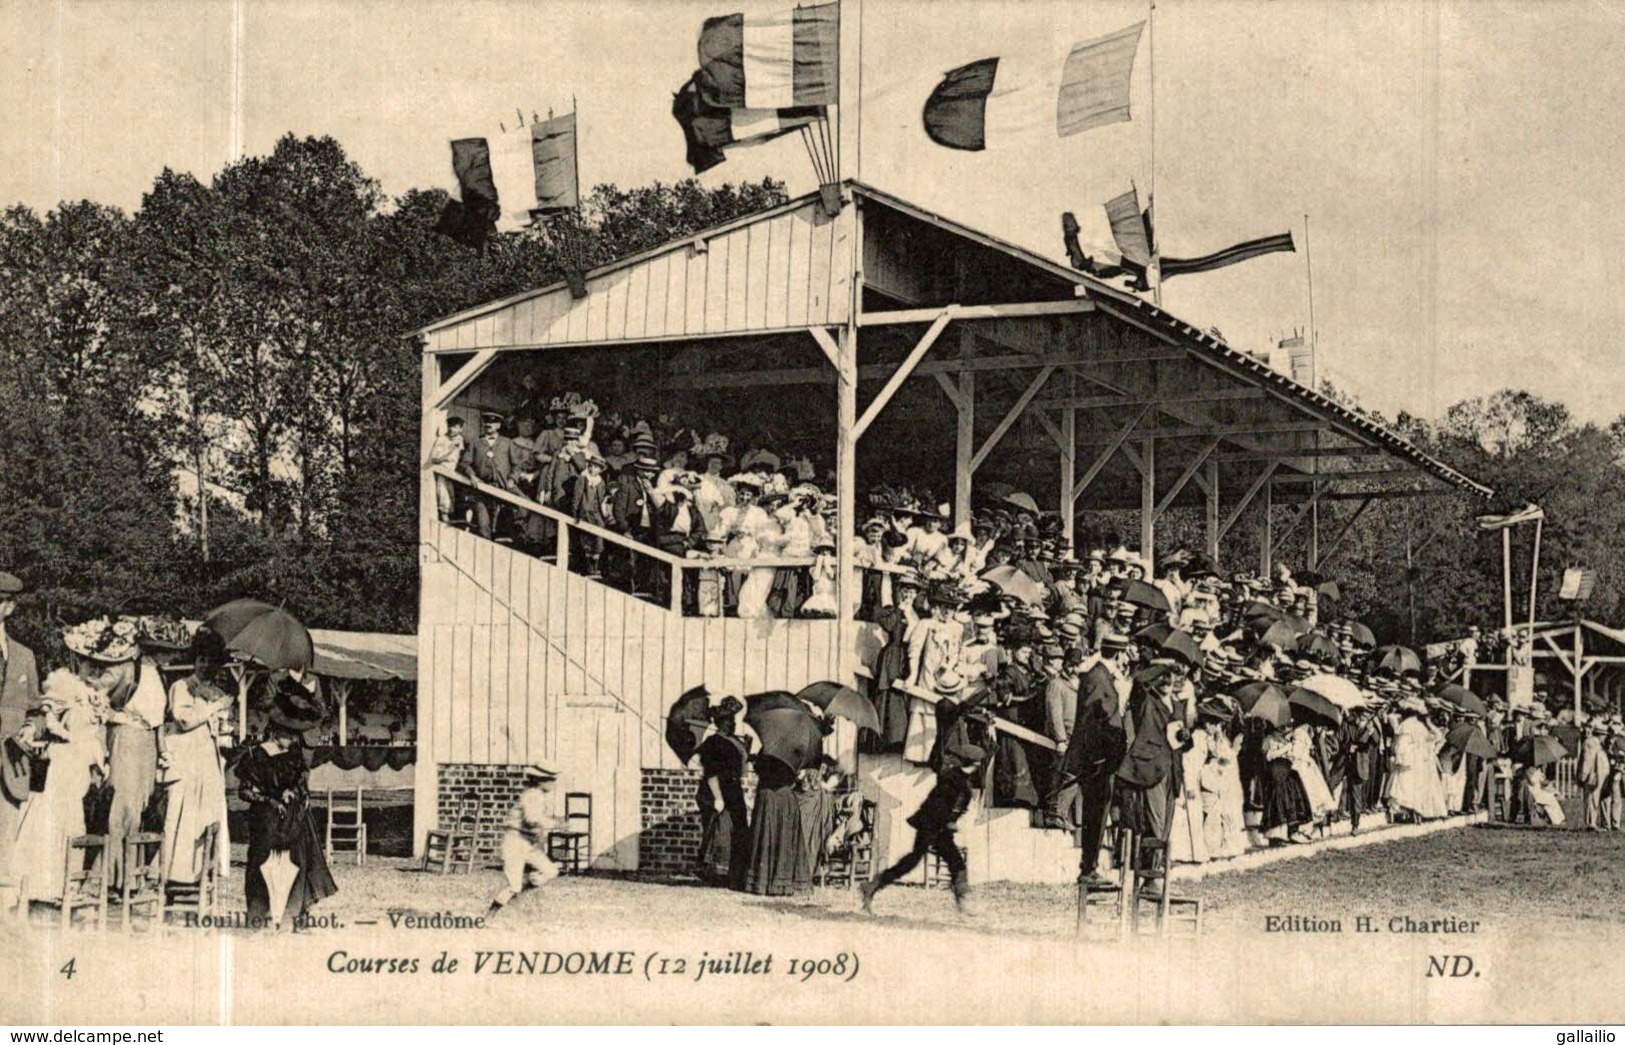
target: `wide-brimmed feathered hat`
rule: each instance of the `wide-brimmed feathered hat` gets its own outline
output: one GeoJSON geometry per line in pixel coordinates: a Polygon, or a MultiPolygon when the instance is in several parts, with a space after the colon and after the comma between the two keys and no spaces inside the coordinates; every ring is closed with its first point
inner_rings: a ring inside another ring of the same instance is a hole
{"type": "Polygon", "coordinates": [[[134,620],[125,618],[113,619],[101,616],[64,629],[63,640],[67,648],[76,655],[101,663],[117,664],[133,660],[138,654],[138,627],[134,620]]]}

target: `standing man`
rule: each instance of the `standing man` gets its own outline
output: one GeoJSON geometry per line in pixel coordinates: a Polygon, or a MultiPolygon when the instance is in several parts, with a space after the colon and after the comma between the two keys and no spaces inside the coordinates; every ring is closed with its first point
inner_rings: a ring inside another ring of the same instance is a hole
{"type": "Polygon", "coordinates": [[[1187,678],[1183,664],[1168,660],[1157,660],[1134,676],[1134,737],[1115,778],[1121,794],[1120,803],[1124,825],[1142,838],[1155,838],[1164,842],[1168,841],[1174,798],[1183,792],[1183,761],[1181,753],[1191,742],[1178,696],[1187,678]]]}
{"type": "Polygon", "coordinates": [[[523,769],[524,787],[510,812],[507,826],[500,847],[506,886],[492,899],[486,918],[492,917],[517,895],[532,885],[528,873],[534,870],[540,886],[558,876],[558,868],[546,853],[547,833],[558,825],[558,818],[554,815],[551,792],[557,773],[533,763],[523,769]]]}
{"type": "MultiPolygon", "coordinates": [[[[1067,751],[1071,734],[1078,721],[1079,687],[1079,667],[1083,659],[1083,652],[1074,645],[1063,649],[1059,658],[1053,661],[1053,674],[1045,688],[1046,730],[1059,752],[1067,751]]],[[[1076,779],[1063,772],[1058,779],[1065,782],[1051,793],[1044,817],[1045,828],[1075,830],[1079,825],[1079,788],[1076,779]]]]}
{"type": "MultiPolygon", "coordinates": [[[[507,491],[514,491],[517,454],[511,442],[500,434],[503,419],[500,413],[487,412],[482,414],[482,435],[465,449],[459,470],[481,483],[507,491]]],[[[495,532],[499,509],[498,503],[488,495],[480,494],[474,498],[476,528],[481,538],[492,539],[495,532]]]]}
{"type": "MultiPolygon", "coordinates": [[[[464,421],[462,417],[453,415],[447,419],[444,433],[437,435],[433,442],[430,454],[429,467],[434,468],[442,467],[455,470],[465,450],[464,421]]],[[[455,502],[455,490],[452,480],[438,474],[434,477],[438,514],[441,522],[452,522],[455,502]]]]}
{"type": "Polygon", "coordinates": [[[1610,764],[1599,736],[1599,721],[1594,718],[1587,723],[1578,758],[1575,778],[1582,791],[1585,830],[1596,831],[1602,827],[1602,802],[1604,789],[1610,774],[1610,764]]]}
{"type": "Polygon", "coordinates": [[[1109,631],[1102,635],[1099,659],[1081,681],[1078,702],[1078,717],[1064,753],[1063,777],[1075,777],[1079,788],[1079,816],[1081,835],[1080,878],[1092,885],[1110,885],[1097,871],[1105,823],[1112,799],[1114,774],[1122,762],[1133,736],[1133,723],[1127,706],[1132,686],[1128,676],[1129,642],[1125,634],[1109,631]]]}
{"type": "Polygon", "coordinates": [[[23,809],[29,798],[32,769],[31,746],[18,738],[28,724],[28,719],[40,710],[39,678],[33,652],[8,635],[7,624],[15,611],[24,586],[20,579],[10,573],[0,572],[0,764],[0,835],[0,882],[10,882],[12,854],[23,809]]]}

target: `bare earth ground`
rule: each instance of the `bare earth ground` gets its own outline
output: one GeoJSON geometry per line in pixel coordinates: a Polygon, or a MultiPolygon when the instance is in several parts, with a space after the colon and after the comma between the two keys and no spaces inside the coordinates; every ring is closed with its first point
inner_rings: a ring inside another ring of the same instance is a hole
{"type": "MultiPolygon", "coordinates": [[[[1206,934],[1264,932],[1268,916],[1299,915],[1352,921],[1356,916],[1476,919],[1493,931],[1593,932],[1625,922],[1625,834],[1483,826],[1315,856],[1174,886],[1177,894],[1203,900],[1206,934]]],[[[499,916],[503,928],[545,927],[558,930],[612,926],[657,931],[711,924],[786,928],[798,921],[869,920],[858,909],[856,892],[822,887],[811,898],[766,898],[702,887],[688,880],[594,875],[562,878],[540,891],[529,891],[499,916]]],[[[1069,885],[978,884],[972,919],[958,918],[948,892],[904,885],[884,891],[876,902],[873,929],[973,932],[1038,938],[1071,936],[1076,893],[1069,885]]],[[[499,872],[486,868],[469,875],[421,874],[409,859],[373,856],[364,867],[341,855],[332,867],[341,891],[316,909],[345,923],[386,919],[389,911],[479,915],[502,882],[499,872]]],[[[242,874],[234,867],[222,910],[242,910],[242,874]]]]}

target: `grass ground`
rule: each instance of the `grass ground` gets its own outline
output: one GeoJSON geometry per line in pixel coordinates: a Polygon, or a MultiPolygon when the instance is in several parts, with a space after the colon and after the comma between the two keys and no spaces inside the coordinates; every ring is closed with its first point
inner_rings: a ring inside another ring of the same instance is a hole
{"type": "MultiPolygon", "coordinates": [[[[1267,916],[1299,914],[1352,920],[1355,916],[1478,919],[1486,931],[1584,932],[1625,922],[1625,835],[1484,826],[1317,856],[1176,885],[1176,893],[1203,900],[1208,933],[1261,932],[1267,916]]],[[[976,888],[974,920],[958,919],[947,891],[901,886],[880,894],[872,921],[859,912],[855,892],[823,888],[807,899],[763,898],[707,888],[682,880],[597,875],[559,880],[542,891],[525,894],[500,916],[507,927],[563,930],[615,926],[658,932],[708,924],[742,927],[790,922],[866,920],[876,930],[970,931],[1020,937],[1064,937],[1072,934],[1075,896],[1070,885],[985,884],[976,888]]],[[[487,868],[470,875],[424,875],[406,858],[372,857],[363,868],[341,858],[333,869],[341,891],[317,909],[344,922],[387,921],[389,911],[480,915],[501,881],[499,872],[487,868]]],[[[231,875],[223,909],[241,910],[242,874],[231,875]]]]}

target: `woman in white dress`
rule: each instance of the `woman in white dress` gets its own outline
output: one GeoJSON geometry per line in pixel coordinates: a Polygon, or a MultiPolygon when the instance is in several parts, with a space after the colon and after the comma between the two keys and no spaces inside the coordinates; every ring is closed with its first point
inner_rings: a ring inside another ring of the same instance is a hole
{"type": "Polygon", "coordinates": [[[68,669],[57,669],[46,679],[42,692],[43,719],[25,736],[50,762],[44,790],[31,795],[20,820],[12,870],[23,900],[57,901],[64,894],[67,840],[86,833],[84,801],[91,784],[106,773],[105,721],[108,711],[104,695],[68,669]]]}
{"type": "MultiPolygon", "coordinates": [[[[963,600],[952,583],[936,582],[928,592],[932,615],[914,625],[907,639],[909,655],[909,679],[915,686],[957,698],[964,685],[959,672],[963,660],[964,626],[953,618],[963,600]]],[[[909,700],[909,720],[904,745],[904,759],[920,765],[928,764],[936,742],[937,728],[936,709],[932,702],[911,696],[909,700]]]]}
{"type": "Polygon", "coordinates": [[[1201,770],[1200,778],[1204,839],[1211,859],[1228,859],[1247,852],[1248,842],[1245,820],[1244,796],[1239,769],[1240,736],[1229,737],[1227,727],[1231,713],[1229,708],[1219,705],[1208,705],[1201,710],[1202,730],[1207,739],[1208,758],[1201,770]]]}
{"type": "MultiPolygon", "coordinates": [[[[789,492],[776,486],[764,491],[758,503],[745,506],[736,524],[737,547],[750,547],[750,554],[740,556],[746,558],[780,556],[784,541],[783,529],[772,515],[785,501],[789,492]]],[[[738,616],[742,618],[760,618],[772,616],[768,604],[776,571],[773,567],[751,568],[741,586],[738,598],[738,616]]]]}
{"type": "Polygon", "coordinates": [[[1336,803],[1323,774],[1313,755],[1315,744],[1312,728],[1306,724],[1300,724],[1292,731],[1290,761],[1294,772],[1302,784],[1309,803],[1313,818],[1318,821],[1335,811],[1336,803]]]}
{"type": "Polygon", "coordinates": [[[164,850],[169,864],[165,875],[170,882],[196,884],[203,869],[200,841],[210,824],[218,825],[216,860],[222,875],[229,869],[230,846],[228,837],[225,780],[217,741],[221,721],[232,713],[236,694],[225,685],[225,645],[212,629],[200,628],[194,637],[192,647],[195,669],[192,675],[173,684],[168,695],[169,716],[164,743],[166,768],[164,778],[169,788],[164,827],[164,850]]]}
{"type": "Polygon", "coordinates": [[[1419,820],[1439,819],[1447,815],[1448,808],[1437,760],[1438,746],[1435,735],[1426,722],[1427,708],[1419,698],[1412,696],[1400,700],[1396,707],[1399,717],[1395,730],[1388,799],[1390,810],[1407,813],[1419,820]]]}
{"type": "Polygon", "coordinates": [[[1191,731],[1191,745],[1183,753],[1175,752],[1173,756],[1183,759],[1183,791],[1175,796],[1173,814],[1170,824],[1168,841],[1170,858],[1177,863],[1206,863],[1211,857],[1206,840],[1201,783],[1202,773],[1210,756],[1210,735],[1204,728],[1191,731]]]}

